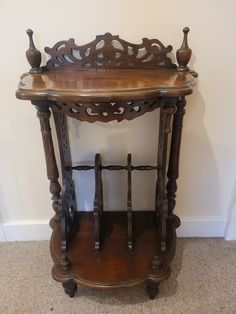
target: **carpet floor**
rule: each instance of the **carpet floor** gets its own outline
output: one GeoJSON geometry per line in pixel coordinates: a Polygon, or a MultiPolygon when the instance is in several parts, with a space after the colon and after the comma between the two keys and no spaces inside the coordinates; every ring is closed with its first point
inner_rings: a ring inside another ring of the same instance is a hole
{"type": "Polygon", "coordinates": [[[176,255],[172,263],[172,273],[169,280],[161,284],[158,297],[153,301],[146,296],[145,285],[141,285],[135,288],[112,290],[108,291],[80,288],[78,289],[75,297],[71,299],[64,292],[60,284],[55,282],[51,277],[52,263],[49,252],[49,241],[0,243],[0,313],[30,314],[41,313],[84,313],[88,314],[113,313],[138,313],[171,313],[228,314],[236,314],[236,241],[227,241],[217,238],[187,238],[178,240],[176,255]]]}

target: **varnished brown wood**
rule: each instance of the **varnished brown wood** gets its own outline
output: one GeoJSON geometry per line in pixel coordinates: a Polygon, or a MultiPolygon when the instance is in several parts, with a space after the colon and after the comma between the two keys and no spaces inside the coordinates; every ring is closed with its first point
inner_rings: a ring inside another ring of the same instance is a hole
{"type": "MultiPolygon", "coordinates": [[[[80,229],[76,234],[71,244],[71,249],[68,254],[72,267],[67,271],[63,271],[56,261],[52,271],[53,277],[57,281],[65,283],[71,281],[82,286],[94,288],[113,288],[133,286],[147,280],[154,282],[151,275],[154,271],[160,275],[154,279],[159,283],[167,278],[170,273],[168,266],[166,271],[166,265],[168,265],[173,257],[175,250],[175,229],[171,223],[167,222],[167,251],[165,255],[166,261],[163,266],[163,257],[160,264],[155,256],[160,256],[160,231],[156,222],[155,216],[155,212],[133,212],[133,220],[134,226],[133,235],[135,244],[133,250],[127,250],[126,212],[104,212],[102,233],[103,243],[101,251],[94,251],[94,221],[92,212],[77,212],[76,216],[80,224],[80,229]],[[157,271],[161,268],[161,272],[157,271]]],[[[57,260],[60,255],[60,229],[58,229],[51,241],[51,246],[53,246],[57,260]]]]}
{"type": "Polygon", "coordinates": [[[74,296],[77,290],[77,286],[73,281],[69,281],[65,283],[62,283],[62,285],[66,294],[67,294],[71,297],[75,297],[74,296]]]}
{"type": "Polygon", "coordinates": [[[64,69],[45,71],[41,73],[31,74],[27,74],[22,78],[16,95],[19,99],[28,100],[47,100],[63,102],[88,102],[111,101],[141,99],[160,96],[179,96],[191,94],[196,83],[196,80],[190,72],[179,72],[174,69],[111,69],[107,70],[103,69],[78,70],[71,68],[69,69],[64,69]]]}
{"type": "Polygon", "coordinates": [[[124,101],[110,102],[83,103],[69,103],[53,102],[52,107],[55,111],[62,112],[66,115],[77,119],[81,121],[94,122],[99,121],[104,122],[108,122],[113,120],[117,120],[119,122],[125,119],[131,120],[140,116],[147,112],[152,111],[160,107],[163,103],[163,99],[159,96],[158,98],[145,100],[124,101]]]}
{"type": "Polygon", "coordinates": [[[40,67],[41,56],[35,47],[32,37],[33,33],[29,30],[30,48],[26,54],[32,69],[22,76],[16,95],[18,99],[29,100],[37,107],[41,126],[48,175],[55,213],[49,224],[53,229],[50,245],[51,254],[54,264],[52,273],[54,279],[62,283],[65,291],[72,298],[75,294],[78,285],[96,288],[112,288],[133,286],[145,281],[147,282],[147,293],[152,300],[158,292],[160,283],[170,276],[170,263],[175,253],[176,243],[175,229],[179,226],[180,220],[173,212],[175,207],[177,186],[176,182],[179,175],[179,160],[183,117],[186,103],[185,96],[191,94],[196,83],[197,73],[187,67],[192,52],[187,43],[187,34],[189,29],[185,28],[182,46],[177,52],[178,69],[167,54],[173,49],[170,45],[166,47],[158,40],[143,39],[142,43],[138,45],[130,43],[108,33],[102,36],[97,36],[93,42],[82,46],[77,46],[72,39],[59,42],[52,48],[44,49],[51,56],[45,67],[40,67]],[[94,166],[72,164],[67,126],[67,116],[83,121],[91,122],[102,121],[102,122],[130,120],[138,117],[160,107],[160,121],[157,165],[132,165],[130,154],[126,165],[102,165],[100,153],[96,155],[94,166]],[[102,169],[111,170],[126,170],[128,174],[127,212],[103,212],[102,169]],[[156,197],[152,212],[132,212],[131,175],[132,170],[157,170],[156,197]],[[72,175],[72,170],[95,170],[95,184],[94,213],[77,212],[76,205],[75,190],[72,175]],[[61,161],[62,191],[59,182],[59,176],[50,127],[50,109],[53,113],[61,161]],[[172,132],[169,162],[167,161],[168,134],[172,132]],[[168,181],[166,185],[166,168],[168,162],[168,181]],[[171,123],[173,114],[173,127],[171,131],[171,123]]]}
{"type": "Polygon", "coordinates": [[[74,39],[70,39],[67,41],[61,41],[55,44],[53,48],[46,47],[44,51],[51,56],[46,65],[47,69],[66,67],[93,68],[164,68],[176,68],[176,66],[167,55],[172,51],[172,46],[165,47],[158,39],[150,39],[144,38],[141,44],[133,44],[109,33],[106,34],[97,36],[95,40],[82,46],[78,46],[74,43],[74,39]]]}
{"type": "Polygon", "coordinates": [[[61,207],[61,212],[60,214],[61,218],[60,223],[61,221],[62,238],[61,245],[62,251],[67,251],[73,227],[74,219],[74,214],[77,208],[74,183],[72,177],[72,171],[67,169],[66,170],[66,165],[72,163],[71,159],[70,146],[67,125],[67,118],[62,114],[58,112],[53,111],[53,114],[56,130],[60,155],[61,166],[62,180],[61,207]]]}
{"type": "Polygon", "coordinates": [[[131,175],[132,167],[132,160],[131,162],[132,157],[131,154],[128,154],[127,159],[127,215],[128,233],[128,248],[132,250],[133,248],[133,232],[132,213],[132,173],[131,175]]]}
{"type": "Polygon", "coordinates": [[[41,59],[41,54],[39,50],[37,50],[34,44],[33,39],[33,32],[31,29],[27,29],[27,34],[29,38],[29,48],[26,53],[26,56],[28,61],[31,66],[30,73],[34,74],[42,71],[41,67],[40,69],[41,59]]]}
{"type": "MultiPolygon", "coordinates": [[[[138,166],[131,165],[131,171],[135,170],[142,171],[156,170],[161,168],[160,165],[155,166],[149,165],[136,165],[138,166]]],[[[72,170],[85,171],[90,170],[95,168],[95,166],[85,165],[79,165],[73,166],[69,165],[65,167],[67,168],[65,169],[72,170]]],[[[102,165],[101,168],[102,169],[116,171],[122,170],[126,170],[128,169],[127,165],[102,165]]]]}
{"type": "Polygon", "coordinates": [[[189,32],[189,28],[187,27],[186,26],[183,30],[184,36],[181,48],[177,50],[176,54],[178,65],[179,63],[178,71],[184,71],[188,70],[187,64],[188,64],[191,58],[192,52],[192,50],[188,47],[187,36],[189,32]]]}
{"type": "MultiPolygon", "coordinates": [[[[147,284],[147,294],[148,292],[150,299],[154,299],[156,294],[158,293],[159,289],[160,282],[165,280],[169,277],[171,272],[169,264],[171,260],[168,255],[163,255],[160,253],[153,257],[151,265],[151,270],[148,275],[147,284]]],[[[174,241],[175,237],[174,235],[173,239],[174,241]]]]}
{"type": "Polygon", "coordinates": [[[180,221],[178,217],[173,214],[173,211],[175,207],[176,203],[177,179],[179,176],[179,163],[180,153],[181,139],[183,123],[183,118],[185,111],[186,101],[184,97],[181,97],[177,103],[177,110],[174,115],[173,124],[173,129],[172,133],[171,146],[169,162],[168,170],[167,174],[168,178],[167,187],[166,185],[168,202],[169,219],[174,219],[176,222],[176,227],[180,226],[180,221]]]}
{"type": "Polygon", "coordinates": [[[160,111],[159,137],[158,144],[158,154],[157,163],[160,167],[157,172],[156,191],[156,198],[155,207],[157,212],[157,216],[160,222],[161,230],[161,251],[164,252],[166,251],[166,221],[168,216],[168,212],[167,199],[165,188],[166,176],[166,160],[168,141],[168,136],[171,131],[170,124],[171,118],[176,109],[175,105],[170,103],[168,107],[162,107],[160,111]]]}
{"type": "MultiPolygon", "coordinates": [[[[51,115],[50,111],[47,103],[34,103],[38,111],[36,116],[39,118],[40,122],[42,136],[44,148],[46,162],[47,172],[47,176],[50,181],[50,191],[52,195],[52,199],[53,201],[52,206],[55,211],[55,215],[51,222],[52,229],[56,227],[55,225],[59,224],[63,218],[61,203],[61,188],[60,184],[58,180],[59,178],[59,174],[58,170],[55,156],[53,143],[49,119],[51,115]]],[[[62,245],[61,246],[60,264],[65,270],[71,265],[66,255],[66,247],[62,245]]]]}
{"type": "Polygon", "coordinates": [[[101,246],[101,234],[102,224],[103,204],[103,194],[102,173],[102,166],[101,155],[96,153],[95,158],[95,164],[94,168],[95,172],[95,186],[94,207],[94,212],[95,232],[95,250],[100,250],[101,246]]]}
{"type": "Polygon", "coordinates": [[[148,281],[147,284],[147,294],[149,295],[150,299],[155,299],[155,298],[159,291],[159,284],[152,281],[148,281]]]}

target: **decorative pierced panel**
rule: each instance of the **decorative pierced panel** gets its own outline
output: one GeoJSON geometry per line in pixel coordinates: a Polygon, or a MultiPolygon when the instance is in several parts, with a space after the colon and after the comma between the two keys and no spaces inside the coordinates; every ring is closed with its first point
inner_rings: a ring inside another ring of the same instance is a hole
{"type": "Polygon", "coordinates": [[[57,134],[59,141],[59,148],[62,167],[63,182],[62,183],[62,200],[64,203],[65,207],[70,209],[73,208],[76,210],[75,194],[74,189],[74,183],[72,177],[72,172],[70,171],[66,171],[65,169],[65,165],[70,164],[71,164],[71,157],[69,139],[68,133],[67,120],[66,116],[62,114],[63,113],[57,111],[53,111],[53,114],[56,128],[57,134]]]}
{"type": "Polygon", "coordinates": [[[149,100],[121,101],[113,102],[89,103],[67,103],[59,102],[51,104],[53,110],[72,117],[82,121],[93,122],[97,121],[108,122],[114,120],[120,121],[125,119],[130,120],[142,115],[146,112],[152,111],[161,106],[164,106],[166,102],[170,106],[174,105],[178,98],[162,98],[160,97],[155,99],[149,100]]]}
{"type": "Polygon", "coordinates": [[[45,48],[45,52],[51,56],[46,65],[46,67],[50,69],[55,68],[76,66],[83,68],[155,68],[159,67],[176,68],[176,66],[167,55],[168,53],[172,51],[172,46],[165,47],[158,39],[150,39],[144,38],[141,44],[133,44],[119,38],[119,36],[114,36],[107,32],[105,35],[96,36],[95,40],[85,45],[78,46],[74,43],[74,39],[70,39],[67,41],[60,41],[51,48],[47,47],[45,48]]]}

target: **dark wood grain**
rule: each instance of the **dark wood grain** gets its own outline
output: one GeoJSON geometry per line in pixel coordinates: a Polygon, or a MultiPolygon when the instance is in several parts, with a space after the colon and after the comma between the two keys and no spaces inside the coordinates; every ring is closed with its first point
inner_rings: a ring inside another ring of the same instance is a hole
{"type": "Polygon", "coordinates": [[[141,44],[130,43],[108,33],[97,37],[94,41],[78,47],[73,39],[58,42],[51,48],[44,49],[51,56],[45,67],[40,67],[41,55],[34,45],[31,29],[28,31],[30,46],[26,54],[31,67],[30,73],[23,74],[16,93],[17,98],[30,101],[37,107],[41,128],[48,176],[55,214],[50,223],[53,230],[50,245],[51,254],[54,264],[52,272],[53,278],[62,283],[66,294],[73,298],[77,289],[77,285],[94,288],[113,288],[134,286],[146,280],[148,296],[153,299],[158,292],[160,283],[170,276],[170,263],[175,253],[176,245],[176,229],[180,224],[180,220],[174,213],[179,165],[182,125],[186,102],[185,97],[193,92],[196,82],[197,73],[187,68],[192,52],[187,43],[188,28],[183,28],[184,36],[181,48],[177,50],[178,69],[167,54],[173,49],[170,45],[166,47],[157,39],[143,39],[141,44]],[[136,118],[160,107],[160,120],[157,165],[153,166],[144,164],[133,166],[130,153],[126,165],[109,164],[102,165],[100,154],[96,154],[94,166],[72,164],[67,123],[67,116],[83,121],[92,122],[99,121],[103,122],[129,120],[136,118]],[[127,212],[103,212],[103,194],[102,169],[113,171],[127,170],[127,212]],[[133,170],[153,170],[157,171],[155,203],[151,212],[132,212],[132,185],[131,174],[133,170]],[[73,179],[73,170],[94,170],[95,180],[94,212],[77,212],[75,189],[73,179]],[[59,181],[59,176],[50,126],[51,110],[54,118],[60,155],[62,182],[62,190],[59,181]],[[169,159],[167,152],[169,135],[172,131],[169,159]],[[172,117],[174,123],[171,129],[172,117]]]}
{"type": "Polygon", "coordinates": [[[102,172],[102,166],[101,155],[96,153],[95,158],[95,164],[94,168],[95,176],[95,186],[94,207],[94,212],[95,232],[95,250],[100,250],[101,248],[101,235],[102,225],[103,205],[103,193],[102,172]]]}
{"type": "Polygon", "coordinates": [[[160,97],[153,99],[141,100],[125,101],[107,102],[85,103],[77,103],[53,102],[52,106],[55,111],[62,112],[66,115],[81,121],[86,121],[92,123],[97,121],[104,122],[108,122],[113,120],[117,120],[119,122],[125,119],[127,120],[131,120],[140,116],[147,112],[153,111],[163,105],[163,99],[160,97]]]}
{"type": "Polygon", "coordinates": [[[63,287],[66,294],[67,294],[71,297],[75,297],[74,296],[77,290],[77,286],[73,281],[69,281],[67,282],[62,284],[63,287]]]}
{"type": "Polygon", "coordinates": [[[181,141],[183,122],[183,117],[185,113],[186,99],[182,96],[177,103],[177,110],[174,115],[173,123],[173,127],[170,153],[168,170],[167,174],[168,178],[167,186],[166,187],[167,191],[169,219],[174,219],[176,222],[176,227],[180,226],[180,221],[178,217],[173,214],[173,211],[175,207],[176,203],[177,180],[179,176],[179,165],[180,151],[181,141]]]}
{"type": "Polygon", "coordinates": [[[165,189],[166,175],[166,165],[168,141],[168,136],[171,131],[170,126],[170,121],[173,114],[176,110],[176,107],[170,104],[169,107],[162,107],[160,111],[159,137],[158,144],[158,157],[157,162],[160,168],[157,174],[157,185],[156,192],[157,190],[156,199],[156,209],[160,218],[161,234],[161,251],[164,252],[166,251],[166,222],[168,215],[167,198],[165,189]]]}
{"type": "Polygon", "coordinates": [[[33,39],[33,31],[30,29],[28,29],[27,32],[26,32],[29,38],[29,48],[26,52],[26,56],[28,61],[31,66],[30,73],[34,74],[42,71],[41,67],[40,69],[41,59],[41,55],[40,51],[36,49],[33,39]]]}
{"type": "Polygon", "coordinates": [[[177,61],[179,65],[178,70],[179,71],[184,71],[188,70],[187,64],[188,64],[191,58],[192,52],[193,51],[189,48],[187,38],[189,32],[189,28],[187,27],[186,26],[183,30],[184,36],[182,44],[182,46],[177,50],[176,55],[177,61]]]}
{"type": "MultiPolygon", "coordinates": [[[[55,155],[49,119],[50,119],[51,113],[48,107],[48,104],[44,102],[32,103],[36,106],[37,110],[37,117],[39,118],[41,130],[44,149],[45,155],[47,172],[47,176],[50,181],[50,191],[52,195],[52,199],[53,201],[52,206],[55,211],[55,215],[51,223],[53,229],[57,226],[54,226],[60,224],[63,219],[61,203],[61,188],[60,184],[58,180],[59,178],[59,174],[57,165],[55,155]]],[[[69,269],[70,263],[66,255],[66,247],[62,245],[61,246],[60,265],[65,269],[69,269]]],[[[63,229],[62,231],[63,235],[67,232],[63,229]]],[[[61,224],[62,229],[64,226],[64,224],[61,224]]],[[[61,243],[65,243],[62,240],[61,243]]]]}
{"type": "MultiPolygon", "coordinates": [[[[66,282],[71,281],[82,286],[96,288],[113,288],[133,286],[147,280],[152,273],[152,265],[157,259],[152,257],[161,255],[160,248],[160,231],[156,222],[154,211],[150,212],[139,212],[133,212],[133,221],[134,225],[133,236],[135,244],[133,250],[127,250],[127,243],[126,212],[104,212],[102,234],[103,241],[102,250],[98,251],[94,251],[94,221],[92,212],[77,212],[76,216],[80,224],[79,232],[77,232],[71,244],[71,249],[68,253],[72,266],[68,271],[64,271],[56,262],[52,272],[54,279],[60,282],[66,282]]],[[[173,257],[175,250],[175,232],[172,224],[167,223],[167,247],[166,258],[168,266],[173,257]]],[[[60,230],[58,229],[51,243],[55,250],[56,258],[60,257],[60,230]]],[[[159,283],[167,278],[171,272],[164,272],[161,265],[161,271],[157,279],[159,283]]],[[[155,265],[157,274],[159,268],[155,265]]]]}
{"type": "Polygon", "coordinates": [[[167,55],[172,51],[172,46],[165,47],[159,40],[144,38],[141,44],[134,44],[121,39],[117,35],[115,36],[110,33],[96,36],[95,40],[87,44],[81,46],[77,46],[72,39],[61,41],[55,44],[52,48],[46,47],[45,52],[49,54],[51,58],[47,62],[46,67],[49,69],[67,67],[90,68],[107,68],[105,69],[115,68],[176,68],[176,66],[167,55]]]}
{"type": "Polygon", "coordinates": [[[62,183],[62,187],[61,200],[60,204],[61,208],[60,217],[61,217],[60,221],[62,233],[62,238],[61,245],[62,251],[67,251],[72,234],[74,219],[74,214],[77,209],[77,205],[75,193],[75,189],[74,182],[72,176],[72,170],[66,169],[66,165],[71,163],[71,156],[69,138],[67,124],[67,120],[66,116],[58,112],[53,111],[53,116],[55,124],[59,150],[60,156],[61,165],[62,183]]]}
{"type": "Polygon", "coordinates": [[[49,100],[63,102],[90,102],[109,101],[111,102],[123,100],[130,101],[134,99],[141,99],[162,96],[178,96],[191,94],[196,83],[195,79],[191,73],[187,71],[179,72],[173,69],[160,69],[156,70],[150,69],[112,69],[108,70],[102,69],[78,70],[72,68],[66,69],[46,71],[34,74],[27,74],[22,78],[16,95],[19,99],[28,100],[49,100]]]}
{"type": "Polygon", "coordinates": [[[128,233],[128,248],[132,250],[133,248],[133,231],[132,212],[132,170],[132,158],[131,154],[128,154],[127,159],[127,215],[128,233]]]}

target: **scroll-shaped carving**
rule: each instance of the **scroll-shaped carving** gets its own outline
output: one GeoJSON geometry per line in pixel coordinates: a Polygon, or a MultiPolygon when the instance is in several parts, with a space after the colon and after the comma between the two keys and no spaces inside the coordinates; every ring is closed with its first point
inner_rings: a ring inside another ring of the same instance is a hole
{"type": "Polygon", "coordinates": [[[166,55],[172,51],[172,46],[168,45],[166,48],[158,39],[150,39],[144,38],[141,44],[134,44],[121,39],[117,36],[113,36],[110,32],[104,35],[96,36],[95,40],[87,44],[81,46],[77,46],[74,41],[74,39],[70,39],[66,41],[60,41],[51,48],[47,47],[45,48],[45,52],[51,56],[46,65],[48,69],[64,67],[78,66],[80,68],[156,68],[161,67],[172,68],[176,68],[176,65],[172,63],[172,60],[166,55]]]}
{"type": "Polygon", "coordinates": [[[66,103],[58,102],[52,104],[53,109],[67,115],[82,121],[93,122],[97,121],[108,122],[113,120],[117,120],[119,122],[124,119],[130,120],[142,115],[147,112],[152,111],[161,106],[164,101],[162,97],[150,100],[146,100],[124,101],[96,103],[66,103]]]}
{"type": "Polygon", "coordinates": [[[176,104],[177,110],[174,115],[172,137],[171,141],[170,156],[168,170],[167,174],[168,180],[166,187],[167,192],[168,204],[168,208],[169,214],[168,212],[169,219],[174,220],[176,228],[180,226],[180,221],[179,217],[174,214],[173,212],[175,208],[176,202],[177,180],[179,176],[179,163],[180,151],[181,139],[182,133],[183,119],[185,112],[186,100],[184,97],[180,97],[180,98],[176,104]]]}
{"type": "Polygon", "coordinates": [[[66,251],[68,249],[69,241],[71,240],[71,236],[74,220],[74,214],[77,209],[76,205],[75,190],[74,184],[72,176],[72,170],[65,170],[65,165],[71,163],[71,157],[69,140],[66,116],[57,112],[53,112],[56,129],[58,139],[59,139],[58,143],[60,153],[62,178],[61,208],[61,247],[62,251],[66,251]]]}

